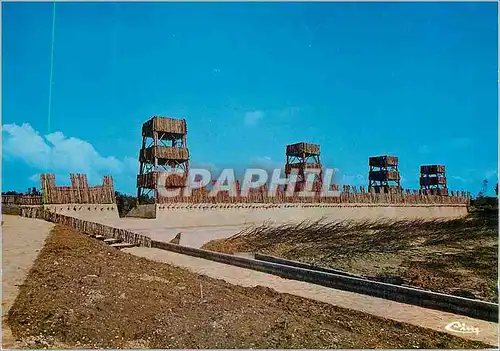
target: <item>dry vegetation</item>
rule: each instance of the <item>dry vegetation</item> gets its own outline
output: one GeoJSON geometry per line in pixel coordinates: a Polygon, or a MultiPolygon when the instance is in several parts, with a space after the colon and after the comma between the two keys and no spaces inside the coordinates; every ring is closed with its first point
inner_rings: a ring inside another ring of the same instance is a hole
{"type": "Polygon", "coordinates": [[[20,347],[115,348],[373,348],[483,348],[488,346],[478,342],[467,341],[450,335],[391,321],[361,313],[285,294],[280,294],[262,287],[246,288],[235,286],[181,269],[124,253],[62,226],[56,225],[28,276],[8,316],[8,323],[20,347]]]}
{"type": "Polygon", "coordinates": [[[16,205],[2,205],[1,213],[5,215],[20,215],[21,211],[20,206],[16,205]]]}
{"type": "Polygon", "coordinates": [[[417,286],[436,291],[497,302],[498,298],[497,284],[498,270],[498,213],[492,213],[472,215],[464,219],[423,221],[369,221],[363,222],[343,221],[331,223],[315,222],[306,222],[275,227],[265,224],[261,226],[249,228],[228,239],[217,240],[206,244],[203,248],[226,253],[243,252],[258,252],[317,265],[339,269],[389,282],[399,281],[404,284],[417,286]]]}

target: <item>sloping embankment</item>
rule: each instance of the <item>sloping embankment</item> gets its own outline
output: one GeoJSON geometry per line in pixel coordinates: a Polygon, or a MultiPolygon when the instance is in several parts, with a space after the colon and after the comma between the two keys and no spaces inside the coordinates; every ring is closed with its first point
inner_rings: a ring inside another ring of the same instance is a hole
{"type": "Polygon", "coordinates": [[[204,245],[203,249],[227,253],[242,252],[256,252],[331,268],[338,269],[361,275],[383,278],[399,277],[407,284],[449,294],[481,299],[494,302],[498,301],[497,281],[498,271],[498,215],[482,216],[475,215],[465,218],[449,220],[377,221],[367,221],[307,222],[277,226],[271,225],[263,225],[251,227],[227,239],[215,240],[204,245]]]}

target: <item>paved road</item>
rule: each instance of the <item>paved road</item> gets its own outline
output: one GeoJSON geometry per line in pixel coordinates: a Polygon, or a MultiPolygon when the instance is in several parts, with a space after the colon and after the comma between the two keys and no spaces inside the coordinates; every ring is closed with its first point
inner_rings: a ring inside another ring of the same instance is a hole
{"type": "Polygon", "coordinates": [[[498,345],[498,324],[430,309],[405,304],[350,292],[333,289],[309,283],[285,279],[269,274],[233,266],[163,250],[151,248],[137,247],[123,250],[130,253],[157,261],[171,264],[180,267],[188,268],[192,271],[225,281],[232,284],[250,287],[259,285],[268,287],[282,293],[286,293],[320,301],[341,307],[362,311],[374,315],[443,332],[450,332],[444,328],[452,322],[461,322],[469,326],[479,328],[479,334],[463,334],[455,332],[449,333],[473,340],[478,340],[493,345],[498,345]]]}
{"type": "Polygon", "coordinates": [[[41,220],[32,219],[9,215],[2,215],[3,224],[2,225],[2,298],[2,347],[12,347],[14,341],[9,329],[5,325],[4,318],[13,304],[19,290],[18,286],[22,285],[38,254],[44,245],[46,239],[54,225],[51,223],[41,220]]]}

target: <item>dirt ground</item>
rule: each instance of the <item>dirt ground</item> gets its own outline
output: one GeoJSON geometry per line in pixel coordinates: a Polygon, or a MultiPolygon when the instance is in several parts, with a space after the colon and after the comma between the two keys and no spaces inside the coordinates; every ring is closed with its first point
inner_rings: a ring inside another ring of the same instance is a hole
{"type": "Polygon", "coordinates": [[[353,310],[401,323],[408,324],[441,332],[445,332],[471,340],[479,341],[498,346],[498,323],[489,322],[455,314],[397,302],[362,294],[330,288],[323,286],[306,282],[282,278],[271,274],[230,265],[159,249],[142,247],[135,247],[123,250],[135,255],[156,261],[187,269],[193,272],[224,281],[231,284],[246,287],[253,287],[260,286],[268,288],[279,293],[289,294],[300,297],[329,304],[341,308],[353,310]],[[461,323],[478,329],[478,333],[462,333],[446,328],[451,323],[461,323]]]}
{"type": "Polygon", "coordinates": [[[489,346],[479,342],[469,341],[446,334],[387,320],[362,313],[286,294],[280,294],[264,287],[248,288],[240,287],[174,267],[124,253],[62,226],[56,226],[37,259],[9,314],[9,326],[22,345],[30,347],[50,347],[57,344],[75,348],[285,348],[483,348],[489,346]]]}
{"type": "Polygon", "coordinates": [[[215,240],[204,245],[203,249],[228,253],[241,252],[258,252],[305,262],[320,266],[335,268],[370,277],[381,281],[416,286],[439,292],[496,302],[498,298],[497,280],[498,276],[498,214],[468,216],[463,219],[426,221],[422,220],[404,221],[351,222],[347,221],[325,223],[321,221],[289,225],[273,226],[264,225],[247,229],[228,239],[215,240]]]}
{"type": "Polygon", "coordinates": [[[4,323],[4,318],[13,304],[18,292],[34,262],[39,252],[43,247],[45,241],[54,225],[51,223],[39,220],[23,218],[18,216],[2,214],[2,327],[2,344],[9,347],[13,342],[12,336],[9,330],[4,323]]]}

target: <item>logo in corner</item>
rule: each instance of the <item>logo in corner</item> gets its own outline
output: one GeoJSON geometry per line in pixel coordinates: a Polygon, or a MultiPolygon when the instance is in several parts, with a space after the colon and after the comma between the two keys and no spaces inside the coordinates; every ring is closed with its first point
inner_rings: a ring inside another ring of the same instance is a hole
{"type": "Polygon", "coordinates": [[[464,322],[455,321],[445,326],[445,329],[449,331],[454,332],[465,334],[479,334],[479,328],[471,326],[467,326],[464,322]]]}

